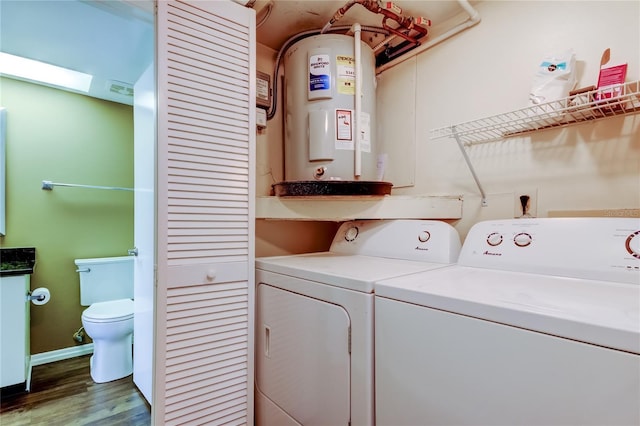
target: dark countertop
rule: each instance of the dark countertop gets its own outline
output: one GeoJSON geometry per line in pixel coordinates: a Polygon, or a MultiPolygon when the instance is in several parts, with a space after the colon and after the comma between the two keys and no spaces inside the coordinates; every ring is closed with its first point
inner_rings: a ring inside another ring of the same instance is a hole
{"type": "Polygon", "coordinates": [[[32,274],[35,266],[36,258],[35,260],[36,251],[35,247],[18,247],[14,248],[0,248],[0,276],[21,275],[32,274]]]}

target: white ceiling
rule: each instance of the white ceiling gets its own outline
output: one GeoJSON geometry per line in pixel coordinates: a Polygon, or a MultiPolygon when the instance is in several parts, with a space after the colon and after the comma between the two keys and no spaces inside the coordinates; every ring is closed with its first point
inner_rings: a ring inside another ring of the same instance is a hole
{"type": "MultiPolygon", "coordinates": [[[[274,0],[271,13],[267,20],[257,29],[257,40],[261,43],[277,51],[288,38],[300,32],[312,29],[320,29],[327,23],[337,10],[347,4],[346,0],[274,0]]],[[[464,11],[456,0],[396,0],[395,4],[401,8],[404,16],[423,17],[432,21],[432,25],[435,26],[464,11]]],[[[335,26],[350,25],[357,22],[363,25],[381,27],[382,15],[374,14],[359,4],[355,4],[347,11],[343,17],[334,24],[335,26]]],[[[257,11],[257,21],[258,23],[267,11],[268,0],[258,0],[254,7],[257,11]]],[[[471,5],[478,2],[471,0],[471,5]]],[[[389,25],[393,25],[393,21],[389,21],[389,25]]]]}
{"type": "Polygon", "coordinates": [[[154,32],[152,15],[140,8],[116,1],[41,0],[36,1],[14,0],[0,0],[0,51],[87,73],[94,76],[89,94],[100,98],[128,104],[132,104],[132,97],[117,94],[109,90],[113,81],[133,85],[152,61],[154,54],[154,32]]]}
{"type": "MultiPolygon", "coordinates": [[[[109,92],[112,82],[122,82],[132,86],[153,59],[154,51],[153,4],[151,0],[0,0],[0,51],[57,65],[94,75],[90,95],[104,99],[131,104],[131,97],[109,92]]],[[[268,0],[258,0],[255,4],[258,23],[269,13],[267,18],[257,31],[257,41],[277,51],[289,37],[303,31],[322,28],[339,8],[345,5],[346,0],[274,0],[271,8],[268,0]]],[[[463,11],[456,0],[431,1],[399,0],[395,3],[402,7],[405,15],[422,16],[433,21],[434,26],[463,11]]],[[[335,25],[349,25],[358,21],[361,25],[381,26],[381,17],[356,4],[335,25]]],[[[377,44],[383,37],[370,35],[367,41],[371,44],[377,44]]]]}

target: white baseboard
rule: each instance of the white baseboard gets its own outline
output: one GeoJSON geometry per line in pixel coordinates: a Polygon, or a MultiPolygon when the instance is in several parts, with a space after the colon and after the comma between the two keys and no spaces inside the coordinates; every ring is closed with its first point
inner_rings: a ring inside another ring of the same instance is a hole
{"type": "Polygon", "coordinates": [[[31,355],[31,366],[36,366],[81,356],[93,353],[93,342],[88,344],[80,345],[47,352],[31,355]]]}

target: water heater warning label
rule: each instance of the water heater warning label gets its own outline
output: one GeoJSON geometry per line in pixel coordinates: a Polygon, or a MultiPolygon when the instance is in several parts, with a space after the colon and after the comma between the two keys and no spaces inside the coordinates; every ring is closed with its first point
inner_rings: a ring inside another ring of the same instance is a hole
{"type": "Polygon", "coordinates": [[[328,54],[319,54],[317,55],[313,55],[309,57],[309,89],[311,92],[321,90],[329,90],[331,85],[330,70],[330,59],[328,54]]]}
{"type": "MultiPolygon", "coordinates": [[[[355,148],[353,133],[354,129],[355,110],[336,109],[336,119],[335,126],[336,132],[335,149],[342,150],[354,150],[355,148]]],[[[360,148],[362,152],[371,152],[371,140],[370,115],[365,112],[360,112],[360,148]]]]}
{"type": "Polygon", "coordinates": [[[336,147],[339,149],[353,149],[352,126],[352,110],[344,110],[336,109],[336,147]]]}
{"type": "Polygon", "coordinates": [[[355,57],[340,55],[336,57],[337,73],[337,83],[338,93],[342,94],[353,95],[355,94],[355,57]]]}

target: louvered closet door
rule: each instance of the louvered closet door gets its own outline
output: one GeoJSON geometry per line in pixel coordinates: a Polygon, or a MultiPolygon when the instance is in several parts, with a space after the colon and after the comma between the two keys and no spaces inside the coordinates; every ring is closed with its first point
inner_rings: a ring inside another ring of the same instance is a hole
{"type": "Polygon", "coordinates": [[[214,1],[158,1],[158,104],[157,201],[158,221],[156,327],[153,425],[195,424],[253,424],[254,205],[255,107],[255,12],[226,0],[214,1]]]}

